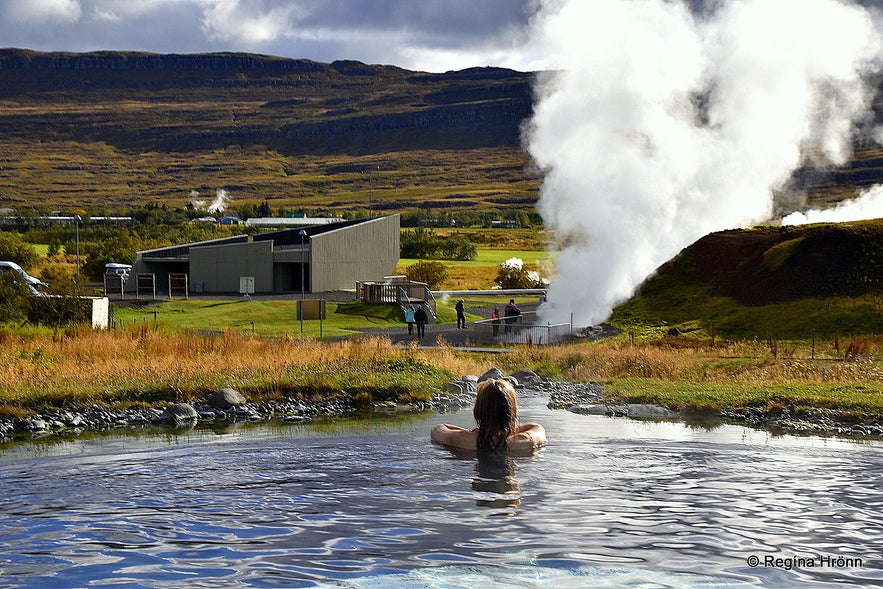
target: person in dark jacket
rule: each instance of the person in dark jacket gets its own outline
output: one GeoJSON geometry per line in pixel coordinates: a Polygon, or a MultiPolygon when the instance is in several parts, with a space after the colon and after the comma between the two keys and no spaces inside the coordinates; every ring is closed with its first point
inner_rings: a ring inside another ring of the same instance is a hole
{"type": "Polygon", "coordinates": [[[505,332],[508,333],[512,331],[512,326],[521,314],[521,310],[516,306],[514,299],[511,298],[504,311],[505,319],[505,332]]]}
{"type": "Polygon", "coordinates": [[[418,338],[422,338],[425,334],[425,325],[428,319],[427,313],[422,306],[418,306],[414,314],[414,318],[416,323],[417,329],[417,334],[418,338]]]}
{"type": "Polygon", "coordinates": [[[461,299],[456,303],[455,308],[457,316],[457,328],[460,329],[461,328],[466,329],[466,321],[465,314],[464,301],[465,300],[461,299]]]}

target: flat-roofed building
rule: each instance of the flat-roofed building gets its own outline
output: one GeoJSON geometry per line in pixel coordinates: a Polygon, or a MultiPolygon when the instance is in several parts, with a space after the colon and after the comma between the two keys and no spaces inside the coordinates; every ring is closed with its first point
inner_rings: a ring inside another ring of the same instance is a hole
{"type": "MultiPolygon", "coordinates": [[[[254,293],[316,292],[353,289],[358,281],[380,280],[393,273],[399,258],[399,214],[380,217],[321,224],[257,234],[251,240],[245,235],[139,252],[133,265],[133,274],[155,274],[158,291],[166,292],[169,274],[188,274],[188,291],[198,293],[239,293],[242,277],[253,278],[254,293]]],[[[133,280],[127,290],[135,290],[133,280]]]]}

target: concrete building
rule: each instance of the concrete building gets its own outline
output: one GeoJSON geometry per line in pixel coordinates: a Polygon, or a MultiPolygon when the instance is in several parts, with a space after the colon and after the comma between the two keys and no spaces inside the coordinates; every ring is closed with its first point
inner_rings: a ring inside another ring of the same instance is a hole
{"type": "Polygon", "coordinates": [[[245,235],[138,252],[132,268],[135,279],[127,283],[127,291],[134,291],[138,275],[154,275],[158,292],[169,292],[169,275],[187,274],[189,293],[239,293],[242,278],[253,278],[254,293],[278,293],[303,291],[312,292],[353,289],[357,281],[380,280],[393,273],[399,258],[399,214],[381,217],[324,224],[257,234],[251,240],[245,235]]]}

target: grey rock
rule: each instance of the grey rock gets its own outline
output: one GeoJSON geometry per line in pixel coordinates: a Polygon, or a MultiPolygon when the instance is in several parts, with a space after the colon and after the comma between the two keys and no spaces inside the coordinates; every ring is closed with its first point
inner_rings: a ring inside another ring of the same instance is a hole
{"type": "Polygon", "coordinates": [[[225,410],[233,407],[237,407],[246,404],[247,400],[239,391],[231,388],[222,388],[213,393],[211,402],[212,406],[225,410]]]}
{"type": "Polygon", "coordinates": [[[478,378],[478,383],[491,379],[503,379],[504,377],[503,373],[497,368],[493,367],[478,378]]]}
{"type": "Polygon", "coordinates": [[[477,391],[478,377],[473,375],[466,375],[462,377],[460,382],[463,384],[464,388],[467,392],[474,393],[477,391]]]}
{"type": "Polygon", "coordinates": [[[586,404],[584,405],[573,405],[567,410],[573,413],[584,415],[607,415],[610,411],[608,406],[597,404],[586,404]]]}
{"type": "Polygon", "coordinates": [[[198,413],[189,403],[176,403],[167,407],[163,415],[164,421],[177,423],[194,422],[198,420],[198,413]]]}
{"type": "Polygon", "coordinates": [[[30,417],[22,419],[16,421],[16,430],[22,432],[36,432],[45,430],[49,427],[46,421],[39,417],[30,417]]]}
{"type": "Polygon", "coordinates": [[[542,378],[534,372],[529,370],[520,370],[510,375],[510,376],[516,379],[521,385],[528,386],[535,386],[543,383],[544,382],[542,378]]]}
{"type": "Polygon", "coordinates": [[[675,417],[677,413],[661,406],[646,404],[629,404],[624,407],[625,412],[629,417],[638,418],[670,418],[675,417]]]}
{"type": "Polygon", "coordinates": [[[465,389],[463,381],[452,381],[445,384],[443,387],[444,391],[453,395],[462,395],[465,389]]]}

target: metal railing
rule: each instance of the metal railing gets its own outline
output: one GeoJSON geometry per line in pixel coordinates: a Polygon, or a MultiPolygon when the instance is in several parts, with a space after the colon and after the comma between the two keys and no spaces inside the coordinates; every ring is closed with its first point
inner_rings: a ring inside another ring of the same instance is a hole
{"type": "Polygon", "coordinates": [[[356,288],[357,296],[361,301],[369,303],[383,303],[396,304],[403,307],[409,304],[424,304],[433,317],[437,317],[437,302],[427,284],[419,282],[403,280],[382,282],[356,282],[356,288]]]}
{"type": "Polygon", "coordinates": [[[482,320],[474,322],[474,336],[477,340],[497,343],[512,344],[545,345],[556,343],[570,336],[572,332],[572,327],[571,323],[553,324],[549,323],[543,324],[535,323],[537,317],[535,312],[526,312],[514,317],[482,320]]]}

